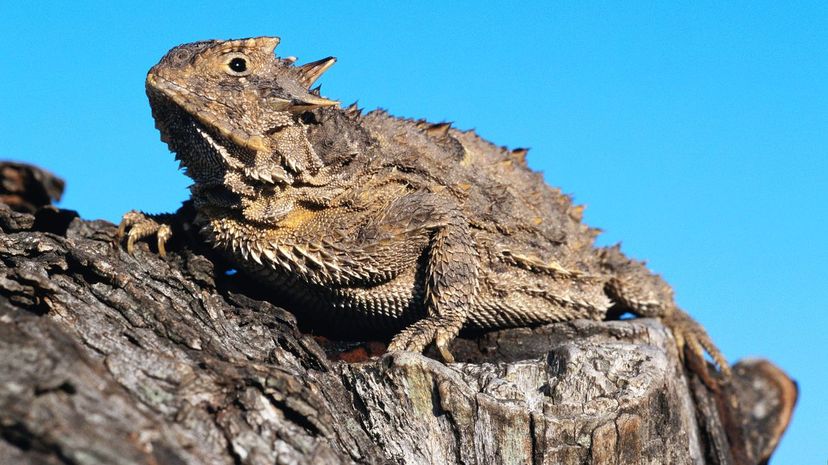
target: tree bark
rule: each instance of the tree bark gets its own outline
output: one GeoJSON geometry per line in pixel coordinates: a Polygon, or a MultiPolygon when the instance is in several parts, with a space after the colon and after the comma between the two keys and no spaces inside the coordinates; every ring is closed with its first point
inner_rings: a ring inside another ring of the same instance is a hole
{"type": "Polygon", "coordinates": [[[165,260],[142,243],[131,256],[116,241],[116,227],[106,221],[84,221],[75,214],[46,205],[62,188],[53,176],[22,164],[3,164],[0,213],[0,464],[336,464],[340,463],[591,464],[737,464],[766,462],[788,423],[796,397],[796,385],[768,361],[737,363],[733,383],[715,392],[684,370],[671,335],[657,320],[640,319],[603,322],[581,321],[465,335],[453,347],[459,362],[447,365],[425,355],[406,353],[383,354],[382,341],[335,341],[308,333],[325,333],[325,328],[300,328],[294,315],[270,302],[279,300],[233,272],[196,241],[181,240],[165,260]]]}

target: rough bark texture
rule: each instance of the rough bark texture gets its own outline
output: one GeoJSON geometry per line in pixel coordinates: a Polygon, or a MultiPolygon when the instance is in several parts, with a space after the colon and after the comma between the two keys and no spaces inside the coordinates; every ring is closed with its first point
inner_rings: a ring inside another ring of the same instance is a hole
{"type": "Polygon", "coordinates": [[[18,192],[17,210],[0,205],[0,464],[101,464],[448,463],[624,464],[637,463],[758,463],[768,459],[786,426],[797,395],[794,383],[767,361],[737,363],[733,383],[716,393],[685,372],[671,336],[657,321],[644,319],[604,322],[583,321],[470,335],[457,341],[454,351],[461,363],[447,365],[417,353],[393,353],[371,358],[385,347],[378,343],[335,342],[306,333],[326,328],[299,329],[294,315],[268,302],[278,296],[263,295],[241,275],[231,273],[197,243],[181,244],[164,260],[143,245],[131,256],[115,241],[116,226],[102,221],[85,221],[18,192]]]}

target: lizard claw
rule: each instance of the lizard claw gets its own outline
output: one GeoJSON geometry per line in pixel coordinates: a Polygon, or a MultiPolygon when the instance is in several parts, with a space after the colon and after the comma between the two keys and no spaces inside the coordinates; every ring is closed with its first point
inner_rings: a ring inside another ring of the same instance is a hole
{"type": "Polygon", "coordinates": [[[430,318],[426,318],[412,324],[394,337],[388,347],[388,351],[407,351],[421,353],[430,343],[434,343],[443,361],[447,363],[453,363],[455,360],[448,347],[451,341],[455,338],[459,331],[459,328],[455,329],[436,319],[430,318]]]}
{"type": "Polygon", "coordinates": [[[132,210],[123,215],[122,219],[119,226],[117,236],[120,241],[125,235],[127,238],[127,252],[131,255],[134,251],[134,245],[136,241],[154,235],[156,236],[159,255],[162,257],[166,257],[166,244],[172,236],[172,228],[167,224],[156,220],[157,216],[151,216],[135,210],[132,210]]]}
{"type": "Polygon", "coordinates": [[[725,358],[712,341],[703,327],[684,312],[676,308],[669,316],[665,317],[663,321],[671,330],[678,346],[680,356],[691,370],[701,377],[703,382],[712,389],[716,389],[718,384],[711,375],[705,357],[705,353],[709,354],[720,371],[723,379],[726,383],[731,377],[731,369],[725,358]]]}

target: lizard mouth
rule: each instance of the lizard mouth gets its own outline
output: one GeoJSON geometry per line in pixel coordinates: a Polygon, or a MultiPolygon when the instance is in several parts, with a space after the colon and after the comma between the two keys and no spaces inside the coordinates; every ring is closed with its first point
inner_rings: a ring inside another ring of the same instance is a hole
{"type": "MultiPolygon", "coordinates": [[[[250,134],[226,121],[226,118],[221,118],[215,108],[221,108],[231,115],[233,110],[219,101],[205,96],[181,86],[154,73],[150,72],[147,76],[146,83],[147,94],[152,102],[163,102],[166,107],[174,106],[178,108],[203,127],[208,128],[217,135],[238,146],[253,151],[268,151],[267,140],[259,135],[250,134]]],[[[162,131],[162,141],[165,136],[162,128],[158,128],[162,131]]]]}
{"type": "Polygon", "coordinates": [[[156,85],[160,80],[156,79],[154,83],[148,79],[147,91],[156,125],[161,134],[161,140],[167,144],[188,176],[204,187],[217,186],[228,183],[227,176],[242,180],[247,187],[236,186],[235,193],[252,195],[252,188],[261,185],[287,185],[293,182],[294,176],[281,165],[266,164],[267,169],[257,169],[261,164],[258,159],[271,157],[271,150],[261,148],[267,142],[251,143],[251,138],[216,121],[207,105],[191,92],[185,99],[179,91],[180,87],[156,85]]]}

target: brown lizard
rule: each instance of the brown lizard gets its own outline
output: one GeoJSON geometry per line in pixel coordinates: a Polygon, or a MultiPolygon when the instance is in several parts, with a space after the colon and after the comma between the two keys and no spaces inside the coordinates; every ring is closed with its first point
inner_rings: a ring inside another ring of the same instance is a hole
{"type": "MultiPolygon", "coordinates": [[[[240,40],[198,42],[175,47],[147,74],[146,89],[158,130],[194,182],[190,191],[197,214],[194,222],[206,240],[225,255],[235,266],[335,325],[368,325],[399,330],[388,350],[421,351],[432,342],[446,361],[454,359],[447,347],[463,327],[498,328],[579,319],[599,319],[625,312],[662,319],[693,366],[703,366],[705,350],[728,378],[729,366],[704,329],[675,304],[670,286],[640,263],[623,255],[618,247],[600,248],[593,245],[597,231],[581,223],[581,208],[526,166],[524,149],[509,150],[492,144],[472,132],[453,129],[450,124],[396,118],[379,109],[363,115],[356,105],[343,109],[310,87],[336,60],[332,57],[297,66],[294,58],[279,58],[273,53],[279,38],[264,37],[240,40]]],[[[163,216],[127,212],[119,229],[131,253],[136,240],[156,235],[160,253],[172,233],[163,216]]]]}

